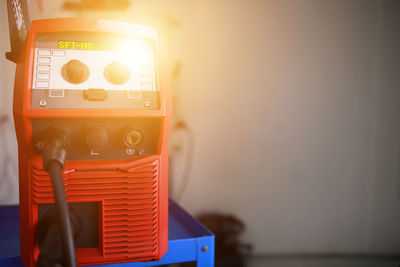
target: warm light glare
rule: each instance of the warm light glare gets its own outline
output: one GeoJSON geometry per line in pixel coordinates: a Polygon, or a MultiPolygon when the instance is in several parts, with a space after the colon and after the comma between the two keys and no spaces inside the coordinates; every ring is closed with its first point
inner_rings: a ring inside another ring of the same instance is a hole
{"type": "Polygon", "coordinates": [[[146,61],[152,53],[152,51],[151,47],[141,40],[125,40],[121,42],[120,41],[119,45],[121,56],[122,61],[127,62],[125,63],[134,62],[141,64],[139,65],[145,64],[146,61]]]}

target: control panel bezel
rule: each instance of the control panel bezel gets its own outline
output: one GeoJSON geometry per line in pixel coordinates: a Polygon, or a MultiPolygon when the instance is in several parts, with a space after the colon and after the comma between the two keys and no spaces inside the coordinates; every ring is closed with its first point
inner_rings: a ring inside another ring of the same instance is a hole
{"type": "Polygon", "coordinates": [[[142,38],[117,34],[105,33],[82,32],[76,33],[66,32],[64,33],[54,33],[38,34],[35,39],[34,62],[32,70],[31,107],[35,109],[101,109],[150,109],[155,110],[160,108],[160,93],[158,79],[155,41],[150,38],[142,38]],[[81,83],[70,82],[65,77],[65,65],[72,60],[80,60],[88,68],[88,77],[81,83]],[[105,72],[108,66],[121,61],[130,70],[130,77],[124,84],[114,84],[109,81],[105,72]],[[70,42],[89,42],[95,47],[91,49],[59,49],[59,40],[75,40],[70,42]],[[103,90],[105,98],[91,100],[86,97],[87,91],[92,89],[103,90]],[[129,58],[130,49],[135,50],[135,42],[146,48],[137,55],[129,58]],[[123,50],[119,50],[118,43],[127,43],[123,50]],[[101,49],[95,49],[97,43],[101,49]],[[109,48],[113,50],[102,50],[109,48]],[[139,60],[134,57],[139,57],[139,60]]]}

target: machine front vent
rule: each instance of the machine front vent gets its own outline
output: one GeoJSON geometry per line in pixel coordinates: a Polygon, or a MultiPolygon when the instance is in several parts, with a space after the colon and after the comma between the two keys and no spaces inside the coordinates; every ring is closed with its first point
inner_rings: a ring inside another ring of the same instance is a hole
{"type": "MultiPolygon", "coordinates": [[[[149,158],[122,169],[110,170],[79,169],[78,171],[70,168],[64,170],[64,179],[66,194],[68,202],[96,202],[103,203],[99,213],[100,219],[99,224],[103,236],[99,236],[99,249],[104,257],[110,261],[120,259],[152,259],[157,257],[158,253],[158,201],[159,159],[149,158]]],[[[53,193],[48,173],[39,166],[32,166],[31,171],[33,184],[32,189],[32,196],[35,203],[53,203],[53,193]]]]}

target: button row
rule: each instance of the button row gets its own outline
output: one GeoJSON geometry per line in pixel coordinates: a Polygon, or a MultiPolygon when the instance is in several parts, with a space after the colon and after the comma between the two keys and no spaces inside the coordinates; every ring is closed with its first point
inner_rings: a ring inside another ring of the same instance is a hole
{"type": "Polygon", "coordinates": [[[141,82],[141,89],[144,90],[153,90],[154,82],[153,64],[152,63],[153,61],[149,59],[147,63],[143,64],[141,68],[140,78],[141,82]]]}
{"type": "Polygon", "coordinates": [[[63,50],[57,50],[43,49],[39,49],[37,53],[38,56],[51,56],[51,54],[54,56],[65,56],[65,51],[63,50]]]}
{"type": "Polygon", "coordinates": [[[38,55],[37,60],[36,58],[37,63],[36,70],[38,71],[36,74],[36,82],[35,84],[36,88],[49,88],[50,86],[50,75],[51,51],[47,49],[39,49],[37,53],[38,55]]]}

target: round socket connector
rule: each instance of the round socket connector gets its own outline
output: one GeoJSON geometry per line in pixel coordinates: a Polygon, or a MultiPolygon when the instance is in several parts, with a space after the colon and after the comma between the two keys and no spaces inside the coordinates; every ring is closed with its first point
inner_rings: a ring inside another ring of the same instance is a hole
{"type": "Polygon", "coordinates": [[[127,146],[132,147],[136,146],[142,142],[143,140],[143,135],[139,130],[133,129],[128,129],[124,134],[124,142],[127,146]]]}

